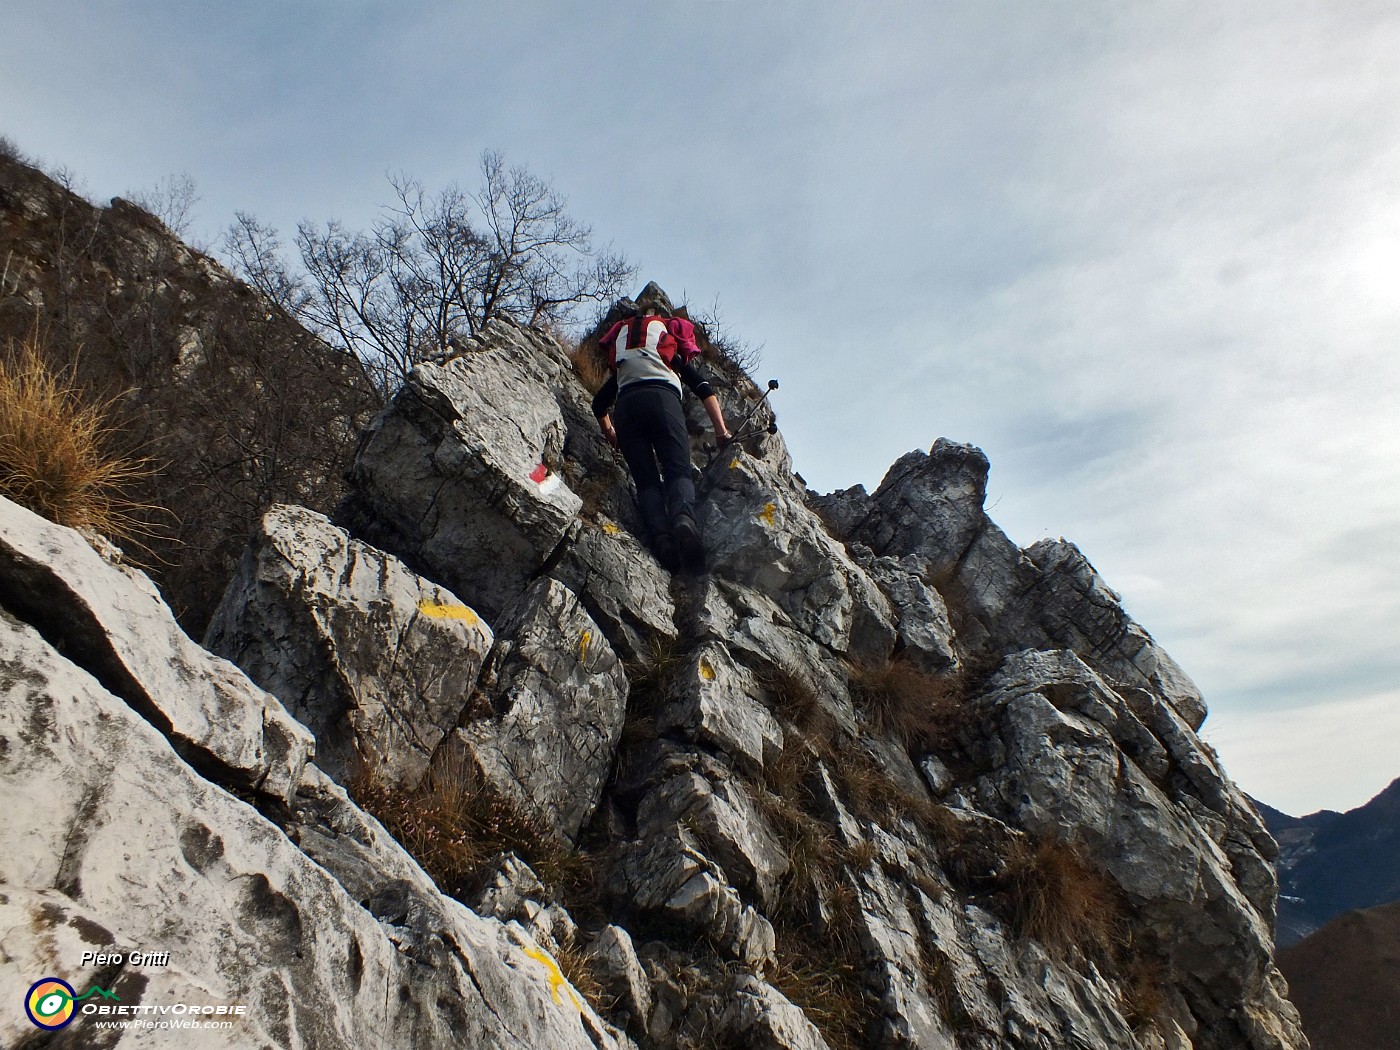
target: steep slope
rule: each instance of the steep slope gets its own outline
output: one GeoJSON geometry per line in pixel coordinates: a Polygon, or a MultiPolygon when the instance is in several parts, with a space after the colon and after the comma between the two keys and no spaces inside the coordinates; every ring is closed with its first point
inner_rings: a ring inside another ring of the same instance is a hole
{"type": "Polygon", "coordinates": [[[1325,811],[1295,819],[1264,806],[1259,809],[1281,848],[1277,864],[1281,892],[1278,941],[1281,947],[1298,942],[1345,912],[1400,900],[1400,780],[1396,780],[1366,804],[1343,814],[1325,811]]]}
{"type": "MultiPolygon", "coordinates": [[[[776,431],[724,451],[701,482],[709,575],[671,577],[639,543],[624,470],[600,435],[567,355],[547,334],[499,320],[451,357],[423,363],[363,437],[337,519],[294,505],[271,508],[212,620],[205,643],[242,671],[192,645],[141,574],[103,562],[76,537],[6,506],[0,537],[0,600],[6,632],[0,766],[9,805],[0,817],[0,898],[14,913],[0,966],[4,994],[16,999],[41,975],[115,988],[129,1002],[241,1002],[248,1010],[222,1045],[573,1046],[828,1048],[1291,1050],[1307,1046],[1273,960],[1276,848],[1255,811],[1196,736],[1206,707],[1190,680],[1129,615],[1080,552],[1063,540],[1018,550],[984,514],[988,462],[978,449],[944,441],[900,459],[875,492],[808,493],[776,431]],[[178,970],[103,969],[81,963],[81,936],[98,945],[168,951],[178,970]]],[[[732,418],[759,396],[753,382],[716,356],[717,387],[732,418]]],[[[49,1038],[17,1020],[6,1040],[49,1038]]]]}
{"type": "Polygon", "coordinates": [[[1278,959],[1315,1050],[1393,1050],[1400,1047],[1400,903],[1345,913],[1302,942],[1281,952],[1278,959]]]}
{"type": "Polygon", "coordinates": [[[122,446],[150,459],[158,469],[128,494],[149,509],[141,556],[187,628],[201,633],[260,513],[273,501],[291,501],[328,512],[340,498],[357,428],[377,405],[357,367],[325,347],[277,307],[238,281],[207,255],[185,245],[149,213],[120,198],[98,208],[38,170],[0,153],[0,353],[11,343],[33,338],[53,367],[71,370],[99,398],[118,396],[115,421],[122,446]]]}
{"type": "MultiPolygon", "coordinates": [[[[1195,735],[1206,709],[1190,680],[1128,615],[1081,554],[1064,541],[1018,551],[983,514],[987,461],[978,450],[943,442],[899,461],[876,492],[813,497],[795,476],[779,434],[765,435],[715,465],[702,513],[713,570],[705,579],[670,578],[633,537],[624,476],[599,435],[565,355],[539,332],[498,322],[455,358],[422,365],[360,445],[345,519],[353,533],[449,589],[498,631],[483,697],[437,750],[464,758],[495,796],[598,867],[592,891],[551,886],[546,899],[587,913],[581,934],[603,938],[609,921],[634,934],[627,969],[649,993],[630,994],[629,1033],[650,1047],[692,1046],[701,1036],[751,1045],[987,1047],[1117,1046],[1288,1047],[1305,1045],[1272,964],[1274,841],[1195,735]],[[570,702],[593,665],[609,670],[620,657],[627,670],[627,707],[620,724],[606,701],[581,725],[570,702]],[[799,1038],[773,1034],[788,1001],[819,1025],[799,1038]],[[740,991],[770,1005],[741,1016],[729,1009],[740,991]],[[560,778],[581,808],[561,821],[560,778]]],[[[284,520],[274,516],[214,623],[209,643],[250,668],[351,667],[354,636],[294,650],[280,625],[338,600],[308,587],[314,565],[285,566],[284,520]]],[[[752,382],[720,367],[722,396],[732,417],[758,395],[752,382]]],[[[339,685],[322,702],[352,713],[360,701],[339,685]]]]}

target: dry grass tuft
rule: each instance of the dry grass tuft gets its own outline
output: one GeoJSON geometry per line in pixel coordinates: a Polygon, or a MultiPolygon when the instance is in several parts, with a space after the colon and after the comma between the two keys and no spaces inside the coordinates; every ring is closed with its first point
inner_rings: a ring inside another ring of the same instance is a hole
{"type": "Polygon", "coordinates": [[[153,469],[149,461],[114,454],[115,432],[106,421],[115,399],[87,403],[69,375],[54,372],[46,363],[38,336],[31,336],[17,348],[12,344],[0,360],[0,494],[58,524],[98,532],[117,542],[153,534],[147,521],[151,508],[128,499],[124,493],[149,476],[153,469]]]}
{"type": "Polygon", "coordinates": [[[946,751],[953,745],[959,732],[967,723],[970,713],[967,685],[963,675],[956,673],[938,676],[925,673],[906,661],[895,659],[880,665],[859,667],[853,672],[850,683],[853,698],[857,705],[877,727],[911,750],[946,751]]]}
{"type": "Polygon", "coordinates": [[[460,898],[470,893],[500,853],[512,851],[524,859],[546,885],[553,888],[586,884],[590,878],[588,858],[556,838],[554,834],[483,783],[465,756],[455,755],[436,762],[418,786],[407,791],[381,782],[372,771],[362,768],[350,777],[346,789],[359,804],[378,819],[447,894],[460,898]]]}
{"type": "Polygon", "coordinates": [[[638,659],[627,663],[625,668],[629,685],[629,716],[649,713],[653,702],[663,697],[690,654],[679,639],[652,634],[647,640],[645,654],[638,659]]]}
{"type": "Polygon", "coordinates": [[[836,951],[810,938],[779,932],[777,965],[769,980],[816,1025],[832,1050],[863,1050],[871,1045],[871,1038],[881,1016],[878,1005],[866,988],[865,967],[856,954],[836,951]]]}
{"type": "Polygon", "coordinates": [[[771,707],[782,717],[810,735],[826,735],[813,732],[820,729],[827,716],[811,683],[801,674],[783,666],[774,666],[758,675],[759,682],[766,694],[771,707]]]}
{"type": "Polygon", "coordinates": [[[595,339],[589,339],[581,342],[567,354],[575,373],[589,394],[596,394],[610,376],[610,370],[595,339]]]}
{"type": "Polygon", "coordinates": [[[569,982],[598,1013],[606,1015],[616,1006],[616,997],[608,995],[596,968],[595,960],[577,940],[566,945],[559,945],[553,956],[561,972],[569,982]]]}
{"type": "Polygon", "coordinates": [[[1063,957],[1075,947],[1094,960],[1112,961],[1123,944],[1123,904],[1120,891],[1109,877],[1089,866],[1076,846],[1051,840],[1034,843],[1024,838],[1016,840],[1006,855],[1000,877],[1005,887],[1011,925],[1022,937],[1039,942],[1051,952],[1063,957]]]}
{"type": "Polygon", "coordinates": [[[1166,1012],[1168,999],[1165,990],[1171,982],[1167,966],[1158,956],[1125,947],[1119,963],[1119,985],[1125,1019],[1135,1029],[1153,1026],[1166,1012]]]}

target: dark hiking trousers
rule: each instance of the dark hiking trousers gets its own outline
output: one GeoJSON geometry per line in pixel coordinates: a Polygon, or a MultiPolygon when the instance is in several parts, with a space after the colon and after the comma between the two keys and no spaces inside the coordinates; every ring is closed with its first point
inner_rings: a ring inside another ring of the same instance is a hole
{"type": "Polygon", "coordinates": [[[692,514],[695,496],[688,432],[679,396],[669,385],[657,383],[626,388],[619,394],[614,410],[614,421],[620,447],[635,482],[639,507],[648,533],[654,538],[669,532],[671,519],[680,514],[692,514]]]}

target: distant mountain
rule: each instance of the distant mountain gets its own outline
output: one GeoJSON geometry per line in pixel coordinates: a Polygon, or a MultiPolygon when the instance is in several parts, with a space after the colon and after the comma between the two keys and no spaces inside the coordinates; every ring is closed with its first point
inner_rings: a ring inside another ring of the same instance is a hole
{"type": "Polygon", "coordinates": [[[1345,813],[1322,811],[1297,819],[1261,803],[1255,803],[1281,849],[1277,863],[1280,896],[1277,941],[1280,948],[1294,944],[1345,912],[1400,901],[1400,778],[1363,806],[1345,813]]]}
{"type": "Polygon", "coordinates": [[[1278,964],[1289,984],[1291,999],[1301,1012],[1306,1032],[1316,1050],[1400,1050],[1400,930],[1400,902],[1349,913],[1279,955],[1278,964]]]}

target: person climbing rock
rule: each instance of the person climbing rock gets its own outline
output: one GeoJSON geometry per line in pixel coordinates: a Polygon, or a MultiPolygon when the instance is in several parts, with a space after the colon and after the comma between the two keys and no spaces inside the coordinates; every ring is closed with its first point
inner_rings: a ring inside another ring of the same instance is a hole
{"type": "Polygon", "coordinates": [[[692,323],[653,305],[616,321],[599,340],[612,373],[593,400],[593,410],[608,441],[621,450],[636,485],[637,499],[650,545],[662,565],[672,572],[682,564],[703,564],[703,546],[694,514],[696,497],[686,422],[681,403],[682,382],[700,399],[713,426],[716,442],[722,446],[731,438],[716,394],[695,360],[700,353],[692,323]]]}

